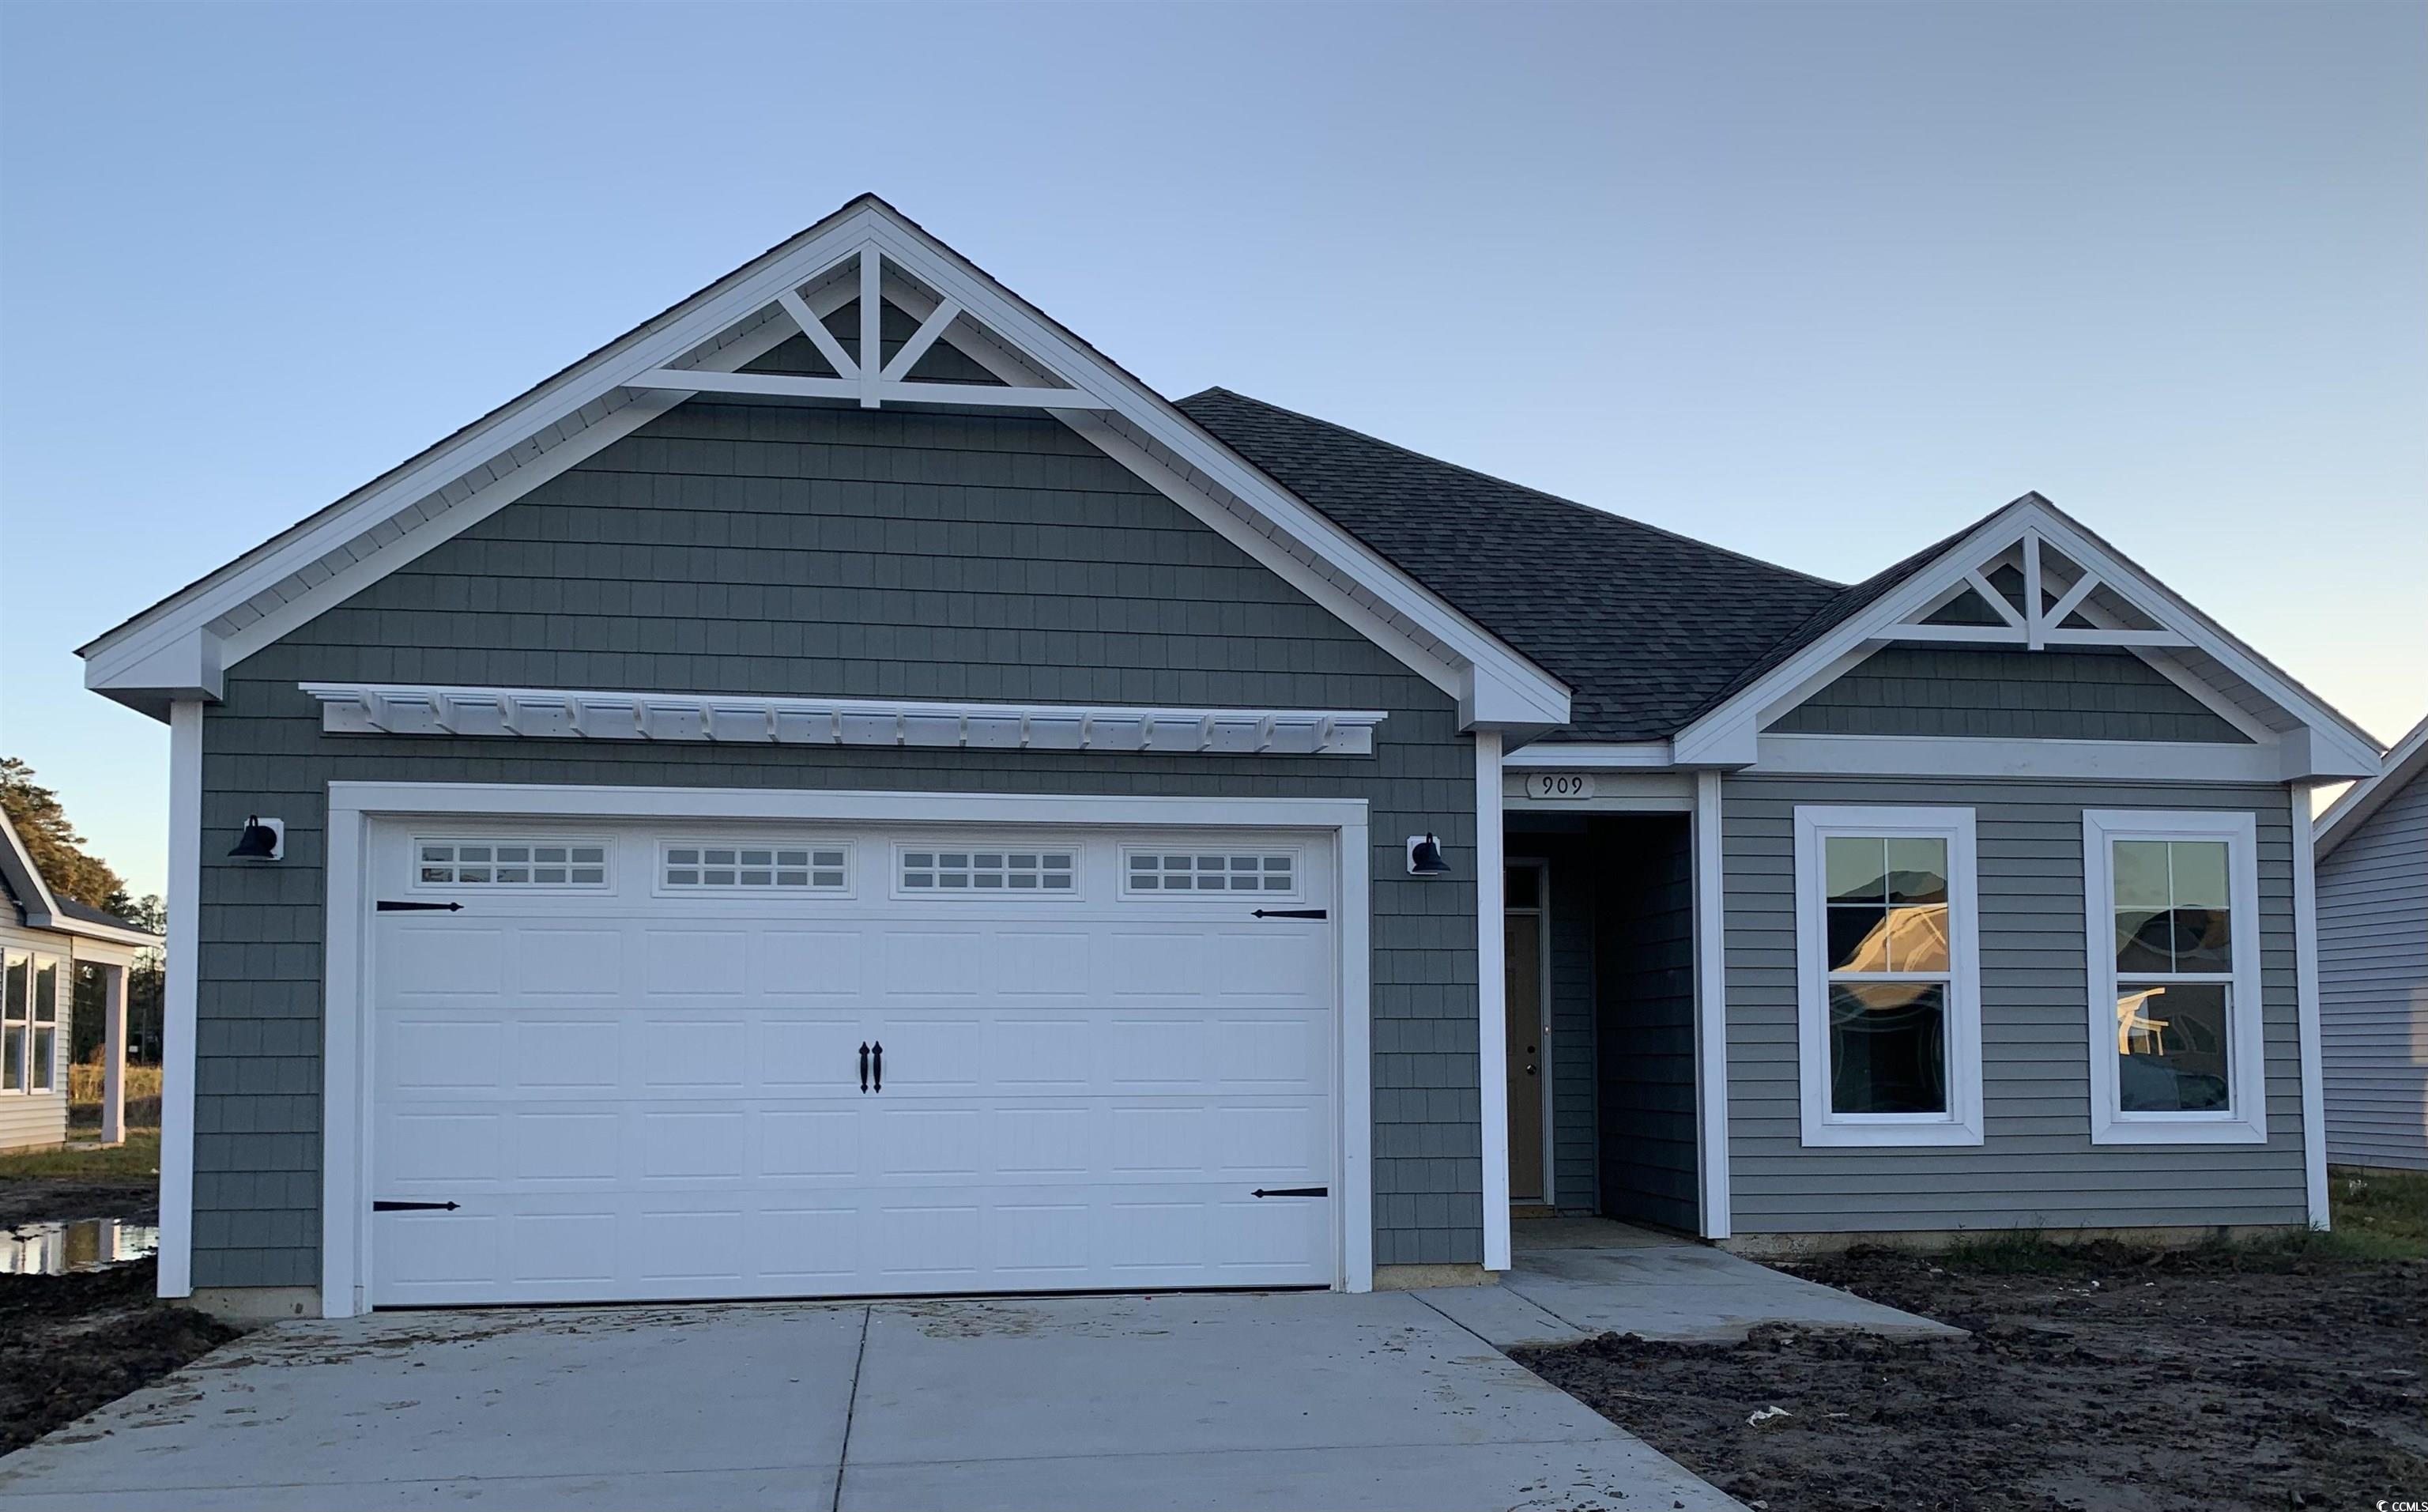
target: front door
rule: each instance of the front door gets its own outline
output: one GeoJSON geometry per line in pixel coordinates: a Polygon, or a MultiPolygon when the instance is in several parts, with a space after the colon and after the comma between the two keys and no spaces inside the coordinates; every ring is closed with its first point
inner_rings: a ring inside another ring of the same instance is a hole
{"type": "Polygon", "coordinates": [[[1541,1204],[1550,1200],[1545,1175],[1545,1054],[1541,908],[1541,866],[1512,866],[1507,874],[1504,928],[1509,1179],[1510,1199],[1516,1204],[1541,1204]]]}

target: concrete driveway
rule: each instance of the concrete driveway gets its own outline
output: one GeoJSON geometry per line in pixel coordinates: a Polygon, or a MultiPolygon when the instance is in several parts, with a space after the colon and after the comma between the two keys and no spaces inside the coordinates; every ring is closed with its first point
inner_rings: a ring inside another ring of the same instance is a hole
{"type": "Polygon", "coordinates": [[[1304,1293],[396,1314],[342,1323],[286,1323],[255,1334],[1,1462],[0,1509],[529,1507],[1037,1508],[1730,1508],[1737,1504],[1524,1370],[1415,1295],[1304,1293]]]}

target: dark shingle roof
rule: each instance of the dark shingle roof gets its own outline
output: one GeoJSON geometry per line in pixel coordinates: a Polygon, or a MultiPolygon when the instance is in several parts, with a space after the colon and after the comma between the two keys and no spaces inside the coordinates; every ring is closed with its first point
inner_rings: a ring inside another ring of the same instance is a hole
{"type": "Polygon", "coordinates": [[[58,913],[64,917],[87,923],[109,926],[131,930],[144,931],[145,926],[107,911],[63,896],[57,896],[54,900],[58,913]]]}
{"type": "Polygon", "coordinates": [[[1573,720],[1550,739],[1632,741],[1664,738],[1689,721],[1767,651],[1854,590],[1417,453],[1350,430],[1215,387],[1177,403],[1189,419],[1573,689],[1573,720]]]}

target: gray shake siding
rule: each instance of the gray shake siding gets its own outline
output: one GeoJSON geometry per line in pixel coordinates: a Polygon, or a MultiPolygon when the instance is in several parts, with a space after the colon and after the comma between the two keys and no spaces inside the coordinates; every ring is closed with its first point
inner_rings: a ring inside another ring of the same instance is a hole
{"type": "Polygon", "coordinates": [[[2247,743],[2247,736],[2130,652],[1890,646],[1862,662],[1769,727],[1775,733],[1797,733],[2247,743]]]}
{"type": "Polygon", "coordinates": [[[1452,701],[1058,425],[1034,417],[693,402],[237,666],[205,721],[205,834],[228,836],[253,812],[287,818],[288,861],[248,868],[203,847],[193,1281],[201,1287],[318,1284],[324,785],[336,779],[1363,797],[1372,805],[1375,1260],[1381,1264],[1481,1261],[1472,755],[1452,701]],[[1216,759],[938,750],[892,751],[326,736],[298,682],[319,679],[841,696],[1387,709],[1371,759],[1216,759]],[[1437,832],[1457,875],[1421,883],[1403,877],[1402,836],[1437,832]]]}
{"type": "Polygon", "coordinates": [[[2301,1224],[2305,1219],[2289,796],[2282,787],[1733,777],[1724,784],[1730,1126],[1734,1227],[1742,1234],[1987,1228],[2301,1224]],[[1803,1148],[1799,1138],[1792,811],[1796,803],[1970,805],[1977,827],[1986,1142],[1968,1148],[1803,1148]],[[2264,1145],[2094,1146],[2090,1142],[2087,979],[2081,814],[2084,809],[2237,809],[2256,814],[2269,1139],[2264,1145]]]}
{"type": "Polygon", "coordinates": [[[1629,820],[1615,828],[1616,863],[1602,887],[1600,927],[1604,938],[1604,1035],[1600,1045],[1602,1211],[1689,1231],[1698,1229],[1692,869],[1689,828],[1682,820],[1629,820]]]}
{"type": "Polygon", "coordinates": [[[2326,1142],[2331,1162],[2428,1170],[2428,779],[2415,778],[2318,862],[2317,881],[2326,1142]]]}

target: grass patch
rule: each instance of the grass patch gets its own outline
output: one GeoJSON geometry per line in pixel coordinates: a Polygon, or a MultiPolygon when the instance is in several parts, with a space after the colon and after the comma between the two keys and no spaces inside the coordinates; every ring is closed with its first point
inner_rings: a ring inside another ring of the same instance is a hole
{"type": "Polygon", "coordinates": [[[2428,1258],[2428,1173],[2371,1174],[2331,1169],[2329,1183],[2335,1234],[2370,1249],[2377,1258],[2428,1258]]]}
{"type": "Polygon", "coordinates": [[[159,1163],[160,1131],[156,1129],[129,1129],[125,1142],[119,1147],[89,1150],[52,1149],[0,1156],[0,1180],[25,1178],[64,1178],[95,1181],[136,1180],[155,1175],[159,1163]]]}

